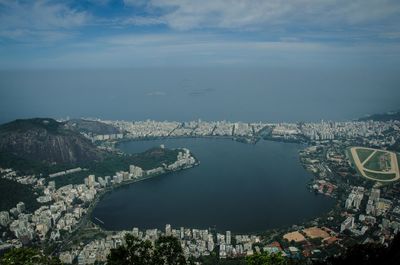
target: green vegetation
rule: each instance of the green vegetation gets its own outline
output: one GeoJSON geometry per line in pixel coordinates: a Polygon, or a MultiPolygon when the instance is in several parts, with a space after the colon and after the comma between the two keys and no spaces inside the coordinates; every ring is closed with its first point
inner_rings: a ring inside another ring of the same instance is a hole
{"type": "Polygon", "coordinates": [[[213,252],[208,256],[202,256],[197,260],[203,265],[246,265],[246,262],[245,258],[233,258],[221,259],[217,256],[215,252],[213,252]]]}
{"type": "Polygon", "coordinates": [[[129,234],[128,233],[125,237],[126,244],[115,249],[111,249],[111,252],[107,258],[107,264],[112,265],[133,265],[137,264],[144,265],[181,265],[188,264],[183,254],[183,250],[177,238],[169,236],[163,236],[156,240],[154,247],[152,245],[150,241],[143,241],[129,234]]]}
{"type": "Polygon", "coordinates": [[[101,134],[113,134],[120,133],[120,130],[113,126],[105,123],[96,121],[80,119],[71,119],[73,120],[69,120],[64,123],[67,128],[80,132],[91,133],[98,135],[101,134]]]}
{"type": "Polygon", "coordinates": [[[18,171],[24,175],[33,175],[33,174],[37,175],[42,174],[43,176],[47,176],[49,174],[71,168],[71,165],[62,164],[52,165],[45,163],[28,159],[23,158],[7,152],[0,152],[0,167],[5,168],[11,168],[18,171]]]}
{"type": "Polygon", "coordinates": [[[365,159],[369,157],[373,152],[373,150],[368,149],[358,148],[356,151],[360,161],[361,161],[361,163],[365,161],[365,159]]]}
{"type": "Polygon", "coordinates": [[[400,139],[397,139],[395,143],[391,146],[387,149],[397,152],[400,152],[400,139]]]}
{"type": "Polygon", "coordinates": [[[91,227],[87,224],[86,227],[79,230],[79,234],[77,232],[75,236],[71,238],[72,242],[71,241],[72,245],[79,245],[80,243],[87,244],[93,240],[102,239],[106,237],[106,233],[103,231],[95,227],[91,227]]]}
{"type": "MultiPolygon", "coordinates": [[[[325,260],[315,261],[310,261],[299,259],[293,259],[274,254],[269,254],[265,252],[255,254],[245,258],[220,260],[214,252],[208,257],[200,257],[202,264],[207,265],[215,264],[226,265],[304,265],[342,265],[346,264],[369,265],[397,265],[400,258],[400,233],[398,233],[388,247],[378,244],[357,244],[352,246],[344,253],[340,255],[332,255],[325,260]]],[[[148,241],[143,241],[129,234],[128,234],[124,245],[112,250],[107,259],[107,264],[112,265],[179,265],[188,264],[183,255],[183,251],[177,238],[171,237],[160,237],[156,242],[154,246],[148,241]]],[[[0,258],[0,265],[59,265],[61,264],[58,258],[45,256],[39,250],[31,248],[19,248],[8,251],[5,255],[0,258]]]]}
{"type": "Polygon", "coordinates": [[[395,178],[396,174],[394,173],[374,173],[366,171],[363,172],[369,177],[373,178],[377,180],[391,180],[395,178]]]}
{"type": "Polygon", "coordinates": [[[11,250],[1,257],[0,261],[0,265],[61,265],[60,259],[53,257],[48,257],[42,254],[39,250],[31,248],[16,248],[11,250]]]}
{"type": "Polygon", "coordinates": [[[285,265],[287,264],[287,260],[283,257],[281,255],[269,254],[266,252],[262,252],[264,253],[256,254],[255,254],[246,258],[246,264],[251,265],[285,265]]]}
{"type": "Polygon", "coordinates": [[[63,176],[57,177],[53,179],[56,183],[56,186],[59,187],[70,184],[81,184],[86,177],[91,174],[98,176],[113,176],[118,171],[125,171],[129,170],[129,166],[132,165],[138,166],[145,170],[147,170],[161,166],[164,164],[170,164],[176,161],[179,150],[164,149],[158,148],[152,148],[142,153],[136,154],[108,154],[103,161],[93,161],[80,165],[80,166],[89,170],[63,176]]]}
{"type": "Polygon", "coordinates": [[[75,185],[84,183],[84,179],[89,175],[92,174],[92,171],[85,171],[87,170],[75,173],[57,177],[53,178],[49,178],[48,181],[55,181],[56,186],[56,190],[57,189],[63,186],[71,184],[75,185]]]}
{"type": "Polygon", "coordinates": [[[16,119],[15,121],[0,125],[0,131],[23,131],[30,130],[36,128],[41,128],[45,129],[50,132],[57,132],[60,128],[62,124],[50,118],[34,118],[32,119],[16,119]]]}
{"type": "Polygon", "coordinates": [[[361,171],[357,166],[355,162],[354,158],[351,151],[351,148],[348,148],[346,151],[348,156],[350,159],[350,161],[353,166],[353,167],[357,173],[361,176],[363,176],[363,175],[361,171]]]}
{"type": "Polygon", "coordinates": [[[40,204],[36,201],[36,197],[30,185],[24,185],[14,181],[6,179],[0,178],[0,210],[8,210],[16,206],[17,203],[21,201],[25,203],[27,211],[32,211],[38,208],[40,204]]]}
{"type": "Polygon", "coordinates": [[[378,151],[364,164],[364,168],[376,171],[381,171],[380,158],[382,156],[388,154],[387,152],[379,151],[378,151]]]}
{"type": "Polygon", "coordinates": [[[331,256],[326,260],[313,262],[314,265],[345,265],[349,264],[366,265],[398,265],[400,258],[400,234],[397,234],[392,242],[388,247],[382,246],[384,245],[367,243],[368,244],[358,244],[351,247],[344,253],[338,256],[331,256]]]}

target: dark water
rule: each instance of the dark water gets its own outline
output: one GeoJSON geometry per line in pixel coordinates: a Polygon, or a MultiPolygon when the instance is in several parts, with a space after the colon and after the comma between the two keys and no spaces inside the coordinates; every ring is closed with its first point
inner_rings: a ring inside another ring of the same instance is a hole
{"type": "Polygon", "coordinates": [[[294,224],[329,211],[334,204],[334,200],[315,195],[307,190],[307,183],[311,176],[301,167],[298,158],[299,145],[266,141],[262,141],[253,146],[226,139],[170,139],[164,140],[123,143],[120,148],[126,152],[139,152],[164,143],[168,148],[183,147],[188,147],[201,162],[200,166],[187,170],[139,182],[116,190],[105,196],[94,211],[93,216],[99,218],[105,222],[104,228],[112,230],[130,229],[135,226],[141,228],[164,228],[167,223],[175,227],[209,228],[215,225],[218,230],[231,230],[235,232],[254,232],[294,224]]]}

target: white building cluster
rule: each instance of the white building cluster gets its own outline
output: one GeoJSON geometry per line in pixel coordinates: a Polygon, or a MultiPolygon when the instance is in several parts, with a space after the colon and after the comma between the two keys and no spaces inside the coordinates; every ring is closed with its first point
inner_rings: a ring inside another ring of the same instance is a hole
{"type": "Polygon", "coordinates": [[[343,139],[366,138],[371,138],[366,144],[377,145],[389,145],[394,144],[400,133],[400,121],[388,121],[384,122],[376,121],[331,122],[322,121],[318,123],[306,123],[301,126],[301,133],[309,139],[319,141],[324,140],[343,139]],[[395,136],[384,133],[390,130],[396,131],[395,136]]]}
{"type": "MultiPolygon", "coordinates": [[[[309,123],[264,123],[262,122],[254,123],[219,121],[204,121],[200,120],[187,122],[165,121],[154,121],[150,120],[142,121],[122,121],[102,120],[96,119],[96,121],[103,122],[113,126],[125,133],[122,137],[133,139],[167,137],[189,137],[216,136],[253,138],[261,135],[263,131],[270,131],[272,138],[291,140],[298,140],[301,138],[306,138],[313,141],[321,141],[343,139],[365,139],[364,145],[384,146],[393,145],[400,136],[400,121],[353,121],[339,122],[325,121],[309,123]],[[388,134],[388,131],[394,132],[388,134]]],[[[115,138],[104,138],[101,140],[110,140],[115,138]]]]}
{"type": "Polygon", "coordinates": [[[114,234],[107,235],[105,238],[94,240],[83,246],[69,251],[63,252],[59,255],[61,262],[67,264],[71,264],[75,259],[79,265],[92,264],[96,262],[105,262],[111,249],[125,244],[125,235],[129,233],[142,240],[148,240],[154,245],[155,241],[161,236],[172,236],[178,238],[181,244],[185,257],[197,257],[210,255],[219,245],[219,257],[222,258],[251,255],[253,254],[253,245],[260,242],[260,237],[247,235],[235,235],[235,244],[233,244],[232,236],[230,230],[223,234],[217,233],[216,235],[207,229],[192,229],[181,227],[177,229],[172,228],[171,225],[167,224],[164,231],[157,229],[149,229],[142,231],[137,228],[133,228],[132,231],[121,231],[114,234]]]}
{"type": "Polygon", "coordinates": [[[184,148],[181,149],[184,151],[180,151],[177,156],[177,160],[173,163],[167,166],[167,169],[170,170],[176,170],[182,168],[189,167],[193,166],[196,162],[195,158],[191,156],[190,152],[188,149],[184,148]]]}
{"type": "MultiPolygon", "coordinates": [[[[196,165],[196,160],[187,148],[179,150],[175,163],[148,170],[144,170],[140,167],[131,164],[128,172],[122,171],[118,172],[112,177],[108,176],[100,177],[96,179],[95,175],[90,175],[84,179],[84,183],[77,185],[66,185],[56,189],[55,181],[49,181],[46,187],[44,184],[44,179],[35,179],[35,188],[41,188],[43,194],[36,199],[40,203],[47,203],[32,213],[25,213],[25,205],[22,201],[8,211],[4,211],[0,212],[0,225],[9,229],[20,242],[13,242],[13,246],[20,243],[28,243],[34,240],[44,241],[49,240],[57,241],[63,233],[73,232],[82,217],[86,214],[88,209],[95,200],[98,193],[102,192],[107,187],[120,184],[127,181],[133,181],[141,178],[155,175],[169,171],[187,168],[196,165]]],[[[4,170],[2,169],[7,178],[14,180],[26,179],[28,177],[18,178],[12,169],[4,170]]],[[[33,178],[29,175],[28,179],[33,178]]]]}
{"type": "Polygon", "coordinates": [[[120,130],[126,132],[125,138],[149,138],[166,137],[193,136],[197,137],[204,136],[229,136],[248,137],[252,137],[257,133],[258,133],[269,124],[261,123],[255,123],[233,122],[225,121],[208,122],[199,120],[197,121],[183,122],[173,122],[165,121],[161,122],[148,120],[146,121],[138,121],[134,122],[122,121],[101,121],[116,127],[120,130]]]}
{"type": "Polygon", "coordinates": [[[396,207],[391,207],[395,204],[391,199],[381,198],[381,190],[373,187],[369,192],[363,188],[364,187],[353,187],[353,188],[348,198],[345,203],[345,208],[359,211],[358,213],[354,213],[354,211],[342,222],[340,230],[341,232],[348,230],[353,234],[357,236],[364,235],[366,232],[377,224],[381,228],[377,235],[380,235],[383,243],[387,234],[396,234],[400,229],[400,208],[396,207]],[[364,209],[360,207],[363,197],[367,197],[368,193],[369,193],[368,201],[364,209]]]}
{"type": "Polygon", "coordinates": [[[359,210],[360,208],[361,202],[364,196],[364,187],[353,187],[352,191],[351,192],[345,202],[345,208],[348,209],[354,209],[359,210]]]}
{"type": "Polygon", "coordinates": [[[82,171],[82,168],[78,167],[76,168],[70,169],[63,171],[58,172],[50,174],[49,175],[50,178],[59,177],[57,176],[62,176],[75,173],[82,171]]]}

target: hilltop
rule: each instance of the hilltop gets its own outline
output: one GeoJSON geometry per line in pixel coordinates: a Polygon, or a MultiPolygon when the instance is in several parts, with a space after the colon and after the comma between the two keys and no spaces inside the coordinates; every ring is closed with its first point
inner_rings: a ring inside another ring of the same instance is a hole
{"type": "Polygon", "coordinates": [[[95,134],[99,135],[106,134],[114,134],[121,133],[121,131],[117,128],[111,125],[107,124],[106,123],[97,121],[84,119],[72,119],[65,122],[65,126],[69,129],[73,130],[78,132],[95,134]]]}
{"type": "Polygon", "coordinates": [[[78,132],[70,129],[63,123],[47,118],[36,118],[32,119],[20,119],[1,125],[0,126],[0,152],[3,157],[12,157],[14,161],[17,158],[22,160],[33,161],[48,164],[73,164],[86,161],[101,160],[103,156],[102,152],[92,143],[78,132]]]}
{"type": "Polygon", "coordinates": [[[359,121],[366,121],[370,120],[375,121],[385,121],[396,120],[400,120],[400,111],[392,111],[394,112],[389,112],[385,113],[375,114],[360,118],[359,121]]]}

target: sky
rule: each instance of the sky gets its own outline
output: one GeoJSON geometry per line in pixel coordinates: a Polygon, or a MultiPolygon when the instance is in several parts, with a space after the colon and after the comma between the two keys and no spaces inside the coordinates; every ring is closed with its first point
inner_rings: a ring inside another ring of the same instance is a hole
{"type": "Polygon", "coordinates": [[[0,69],[95,68],[114,68],[182,66],[276,66],[301,65],[307,67],[357,67],[369,64],[373,64],[392,69],[400,65],[400,0],[293,0],[128,0],[0,0],[0,69]]]}
{"type": "Polygon", "coordinates": [[[290,121],[349,120],[368,114],[400,109],[400,0],[154,0],[0,0],[0,122],[29,117],[92,117],[134,120],[152,119],[159,120],[190,120],[194,119],[244,121],[290,121]]]}

